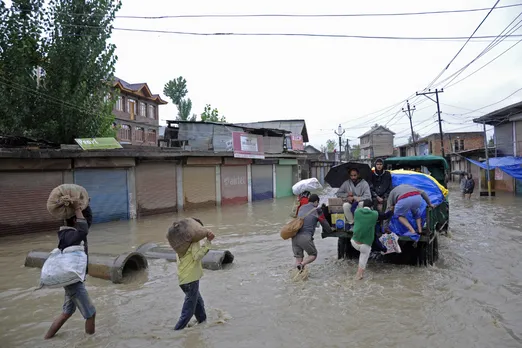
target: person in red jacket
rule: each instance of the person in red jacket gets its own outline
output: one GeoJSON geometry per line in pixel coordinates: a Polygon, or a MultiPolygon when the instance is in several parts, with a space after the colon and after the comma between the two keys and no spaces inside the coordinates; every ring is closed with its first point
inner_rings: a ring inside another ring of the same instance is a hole
{"type": "Polygon", "coordinates": [[[300,207],[309,203],[310,192],[309,191],[305,191],[298,196],[298,201],[299,203],[297,208],[296,215],[300,212],[299,211],[300,207]]]}

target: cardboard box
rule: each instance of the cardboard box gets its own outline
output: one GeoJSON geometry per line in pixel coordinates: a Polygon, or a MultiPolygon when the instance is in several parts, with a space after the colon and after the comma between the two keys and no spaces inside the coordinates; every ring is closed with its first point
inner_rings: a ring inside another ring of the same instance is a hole
{"type": "Polygon", "coordinates": [[[332,213],[342,213],[343,215],[344,211],[342,206],[328,206],[329,212],[332,213]]]}
{"type": "Polygon", "coordinates": [[[343,200],[340,198],[328,198],[328,206],[342,206],[343,204],[343,200]]]}

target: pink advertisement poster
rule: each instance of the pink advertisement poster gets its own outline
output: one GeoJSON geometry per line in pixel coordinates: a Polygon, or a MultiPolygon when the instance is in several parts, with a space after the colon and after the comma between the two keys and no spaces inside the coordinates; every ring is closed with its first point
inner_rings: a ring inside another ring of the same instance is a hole
{"type": "Polygon", "coordinates": [[[261,135],[256,135],[240,132],[232,132],[233,143],[234,157],[239,158],[243,158],[264,159],[263,139],[261,135]]]}

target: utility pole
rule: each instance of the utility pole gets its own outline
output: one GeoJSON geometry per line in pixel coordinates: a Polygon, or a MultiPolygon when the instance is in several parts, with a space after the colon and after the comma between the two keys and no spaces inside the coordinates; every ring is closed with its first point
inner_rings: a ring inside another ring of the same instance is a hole
{"type": "Polygon", "coordinates": [[[438,93],[443,93],[444,91],[443,89],[437,90],[439,89],[435,89],[435,91],[428,90],[428,92],[420,92],[422,93],[416,92],[416,96],[423,95],[437,104],[437,109],[439,128],[440,135],[441,149],[442,157],[445,157],[444,143],[443,136],[442,127],[441,116],[438,93]],[[436,100],[434,100],[430,97],[428,96],[431,94],[435,94],[436,96],[436,100]]]}
{"type": "Polygon", "coordinates": [[[341,163],[342,145],[342,136],[345,132],[346,131],[342,128],[341,124],[339,124],[338,129],[335,133],[339,138],[339,163],[341,163]]]}
{"type": "Polygon", "coordinates": [[[490,174],[489,159],[488,142],[487,140],[486,125],[484,121],[483,125],[484,137],[485,147],[486,167],[486,176],[488,191],[488,197],[491,197],[491,185],[490,174]]]}
{"type": "Polygon", "coordinates": [[[347,137],[346,142],[345,148],[346,150],[346,161],[349,162],[350,160],[349,156],[350,156],[349,140],[347,137]]]}
{"type": "Polygon", "coordinates": [[[408,99],[407,101],[407,112],[403,107],[402,110],[403,112],[407,113],[410,123],[411,133],[415,156],[417,156],[417,154],[416,141],[412,123],[412,111],[415,111],[416,109],[414,105],[412,110],[411,108],[410,110],[410,105],[408,99]]]}

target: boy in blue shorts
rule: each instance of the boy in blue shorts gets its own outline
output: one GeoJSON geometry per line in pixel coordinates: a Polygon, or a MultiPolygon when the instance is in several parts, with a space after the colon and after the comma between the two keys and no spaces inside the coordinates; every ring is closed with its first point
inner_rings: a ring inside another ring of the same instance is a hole
{"type": "MultiPolygon", "coordinates": [[[[44,338],[49,339],[53,337],[78,308],[85,319],[85,332],[88,334],[94,334],[95,330],[95,320],[96,310],[90,299],[84,284],[82,281],[64,287],[65,293],[65,298],[62,315],[55,319],[44,338]]],[[[85,252],[88,260],[88,253],[87,236],[89,228],[92,223],[92,212],[89,206],[83,212],[79,207],[74,211],[76,215],[65,221],[67,226],[62,226],[58,233],[59,242],[58,247],[62,251],[66,248],[72,246],[79,246],[83,243],[85,252]]]]}

